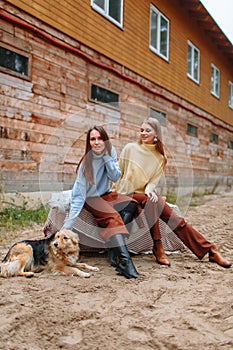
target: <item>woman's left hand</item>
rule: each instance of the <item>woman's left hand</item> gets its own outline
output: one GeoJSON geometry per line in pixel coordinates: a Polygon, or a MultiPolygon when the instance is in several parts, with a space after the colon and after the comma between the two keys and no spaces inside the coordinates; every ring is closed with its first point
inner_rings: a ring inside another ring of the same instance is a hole
{"type": "Polygon", "coordinates": [[[153,192],[146,192],[146,194],[151,201],[155,203],[158,201],[158,197],[156,193],[152,191],[153,192]]]}

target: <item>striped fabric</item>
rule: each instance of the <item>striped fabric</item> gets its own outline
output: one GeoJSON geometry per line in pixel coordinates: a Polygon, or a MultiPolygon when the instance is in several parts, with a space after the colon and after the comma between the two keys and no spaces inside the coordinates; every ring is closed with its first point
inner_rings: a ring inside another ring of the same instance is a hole
{"type": "MultiPolygon", "coordinates": [[[[99,233],[98,227],[93,215],[83,208],[72,229],[79,234],[80,244],[81,251],[99,251],[105,249],[105,244],[99,233]]],[[[146,222],[145,218],[143,218],[143,227],[139,228],[136,222],[132,223],[129,229],[130,234],[126,241],[127,246],[129,251],[136,253],[152,252],[152,241],[147,223],[146,222]]],[[[180,240],[163,221],[159,219],[159,223],[164,250],[168,253],[183,252],[185,248],[184,244],[180,240]]],[[[68,210],[64,213],[60,212],[57,207],[52,207],[50,211],[44,227],[44,232],[45,236],[49,236],[53,233],[59,231],[62,227],[65,219],[68,214],[68,210]]],[[[178,215],[180,215],[179,207],[168,203],[178,215]]]]}

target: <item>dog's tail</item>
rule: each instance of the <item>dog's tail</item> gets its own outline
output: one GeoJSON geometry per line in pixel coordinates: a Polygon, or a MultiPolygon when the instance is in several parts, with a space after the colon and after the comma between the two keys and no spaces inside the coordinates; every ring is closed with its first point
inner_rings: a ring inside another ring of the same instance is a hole
{"type": "Polygon", "coordinates": [[[13,260],[15,261],[11,261],[3,262],[0,266],[0,276],[3,277],[10,277],[17,276],[19,273],[20,269],[20,265],[18,260],[13,260]]]}

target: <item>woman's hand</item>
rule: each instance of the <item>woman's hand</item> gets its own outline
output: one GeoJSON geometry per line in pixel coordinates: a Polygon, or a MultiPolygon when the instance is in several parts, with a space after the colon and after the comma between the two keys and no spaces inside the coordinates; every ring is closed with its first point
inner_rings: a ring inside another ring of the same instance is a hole
{"type": "Polygon", "coordinates": [[[151,192],[147,191],[149,192],[146,192],[147,197],[148,195],[149,200],[150,200],[155,203],[158,201],[158,197],[156,193],[152,191],[151,192]]]}
{"type": "Polygon", "coordinates": [[[109,151],[110,149],[109,141],[107,141],[109,140],[105,141],[105,144],[104,155],[110,155],[109,151]]]}

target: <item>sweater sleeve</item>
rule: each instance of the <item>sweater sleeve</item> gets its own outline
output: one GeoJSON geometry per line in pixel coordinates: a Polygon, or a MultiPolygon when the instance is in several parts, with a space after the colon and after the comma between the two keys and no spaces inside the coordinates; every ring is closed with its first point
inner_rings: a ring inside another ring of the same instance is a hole
{"type": "Polygon", "coordinates": [[[71,229],[74,223],[81,211],[84,205],[86,199],[87,187],[87,183],[85,178],[82,174],[82,167],[80,167],[78,173],[78,175],[74,184],[72,191],[70,209],[68,218],[65,221],[63,227],[67,229],[71,229]]]}
{"type": "Polygon", "coordinates": [[[110,155],[104,155],[103,157],[105,164],[106,169],[107,171],[107,175],[110,181],[115,182],[119,179],[121,175],[121,171],[119,167],[117,159],[117,155],[116,151],[114,147],[112,147],[111,157],[110,155]]]}

